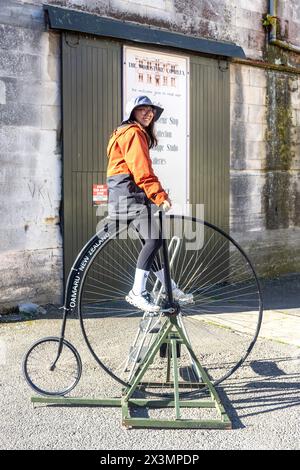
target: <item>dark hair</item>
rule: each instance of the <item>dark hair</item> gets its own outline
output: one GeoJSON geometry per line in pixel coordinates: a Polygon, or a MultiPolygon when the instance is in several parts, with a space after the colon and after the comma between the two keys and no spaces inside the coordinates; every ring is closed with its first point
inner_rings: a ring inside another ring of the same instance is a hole
{"type": "Polygon", "coordinates": [[[149,139],[149,149],[150,149],[157,146],[158,142],[157,138],[154,131],[154,127],[155,123],[153,119],[150,124],[145,129],[148,135],[149,139]]]}

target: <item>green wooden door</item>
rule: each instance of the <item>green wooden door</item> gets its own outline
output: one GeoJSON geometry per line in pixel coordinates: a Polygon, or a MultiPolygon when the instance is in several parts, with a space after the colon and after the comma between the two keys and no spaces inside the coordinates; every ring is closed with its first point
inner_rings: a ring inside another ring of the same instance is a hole
{"type": "Polygon", "coordinates": [[[204,219],[227,230],[229,226],[229,182],[230,160],[230,126],[229,71],[226,62],[195,56],[191,56],[190,61],[190,202],[194,204],[199,203],[204,204],[204,219]]]}
{"type": "Polygon", "coordinates": [[[63,177],[64,267],[66,276],[78,252],[89,238],[95,233],[96,226],[99,221],[96,216],[96,209],[93,205],[92,194],[93,184],[101,184],[106,182],[106,173],[107,161],[106,148],[109,136],[113,129],[120,123],[121,115],[121,45],[116,42],[100,40],[71,33],[65,33],[62,38],[62,85],[63,107],[63,177]]]}
{"type": "MultiPolygon", "coordinates": [[[[190,59],[190,203],[195,204],[204,204],[204,220],[214,224],[229,233],[229,204],[230,144],[230,107],[229,92],[230,88],[228,64],[224,61],[193,56],[190,59]]],[[[201,285],[215,284],[220,281],[228,278],[229,274],[230,260],[229,243],[220,237],[217,232],[213,232],[208,228],[204,228],[204,245],[199,258],[199,262],[203,263],[203,272],[198,280],[201,285]]]]}

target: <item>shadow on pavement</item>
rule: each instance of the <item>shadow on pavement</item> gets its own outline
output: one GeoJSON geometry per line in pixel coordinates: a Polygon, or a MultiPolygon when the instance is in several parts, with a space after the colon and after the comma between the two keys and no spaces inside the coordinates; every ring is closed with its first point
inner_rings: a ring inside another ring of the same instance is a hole
{"type": "Polygon", "coordinates": [[[225,403],[230,416],[234,424],[234,428],[244,427],[241,420],[246,417],[269,413],[275,410],[287,409],[294,407],[300,407],[300,373],[299,369],[300,361],[300,351],[298,357],[278,358],[268,361],[253,361],[249,364],[251,368],[256,375],[251,379],[244,379],[232,380],[231,384],[225,386],[226,392],[225,398],[229,397],[229,404],[225,403]],[[289,368],[298,371],[295,373],[288,373],[281,369],[281,363],[289,366],[289,368]],[[260,376],[258,381],[257,375],[260,376]]]}
{"type": "Polygon", "coordinates": [[[267,280],[260,280],[264,302],[264,310],[270,310],[296,308],[300,308],[300,275],[299,274],[295,275],[289,275],[283,276],[277,279],[267,280]]]}

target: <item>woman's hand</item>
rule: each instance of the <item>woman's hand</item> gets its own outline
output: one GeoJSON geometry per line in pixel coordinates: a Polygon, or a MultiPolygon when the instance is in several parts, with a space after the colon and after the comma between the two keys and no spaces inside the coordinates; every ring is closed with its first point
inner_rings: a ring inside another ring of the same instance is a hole
{"type": "Polygon", "coordinates": [[[169,211],[171,208],[172,204],[169,198],[164,201],[163,202],[159,207],[165,212],[169,211]]]}

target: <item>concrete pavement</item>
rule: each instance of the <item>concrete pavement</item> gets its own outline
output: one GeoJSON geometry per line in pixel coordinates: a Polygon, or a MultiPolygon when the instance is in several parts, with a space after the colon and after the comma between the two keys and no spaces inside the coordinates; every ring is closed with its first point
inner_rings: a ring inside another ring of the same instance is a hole
{"type": "MultiPolygon", "coordinates": [[[[0,317],[0,449],[121,449],[172,450],[191,449],[195,450],[212,449],[300,449],[300,351],[299,347],[300,325],[300,314],[298,281],[289,278],[264,286],[266,310],[260,334],[253,350],[244,365],[218,387],[219,394],[233,424],[233,431],[148,429],[128,430],[120,424],[120,408],[111,408],[39,406],[33,409],[30,399],[33,392],[24,381],[21,370],[22,357],[31,344],[39,338],[59,334],[61,323],[61,312],[54,309],[47,315],[21,321],[17,314],[8,318],[0,317]]],[[[79,351],[83,364],[83,376],[74,391],[74,397],[88,397],[119,396],[122,388],[97,366],[83,342],[78,320],[70,319],[67,328],[67,338],[79,351]]],[[[232,345],[231,325],[226,328],[220,328],[225,344],[232,345]]],[[[226,362],[233,359],[225,349],[216,359],[226,362]]],[[[116,332],[115,342],[124,341],[116,332]]],[[[239,330],[241,341],[246,332],[239,330]]]]}
{"type": "MultiPolygon", "coordinates": [[[[263,281],[261,283],[263,298],[264,308],[262,325],[259,333],[259,337],[280,342],[281,343],[296,346],[300,348],[300,276],[290,275],[273,280],[263,281]]],[[[233,315],[224,313],[220,314],[214,314],[214,321],[221,326],[229,328],[239,332],[253,334],[254,329],[257,322],[257,312],[245,312],[247,313],[240,312],[233,315]]]]}
{"type": "Polygon", "coordinates": [[[260,334],[260,337],[265,338],[300,347],[300,275],[287,275],[275,280],[262,282],[262,288],[264,300],[264,317],[260,334]]]}

